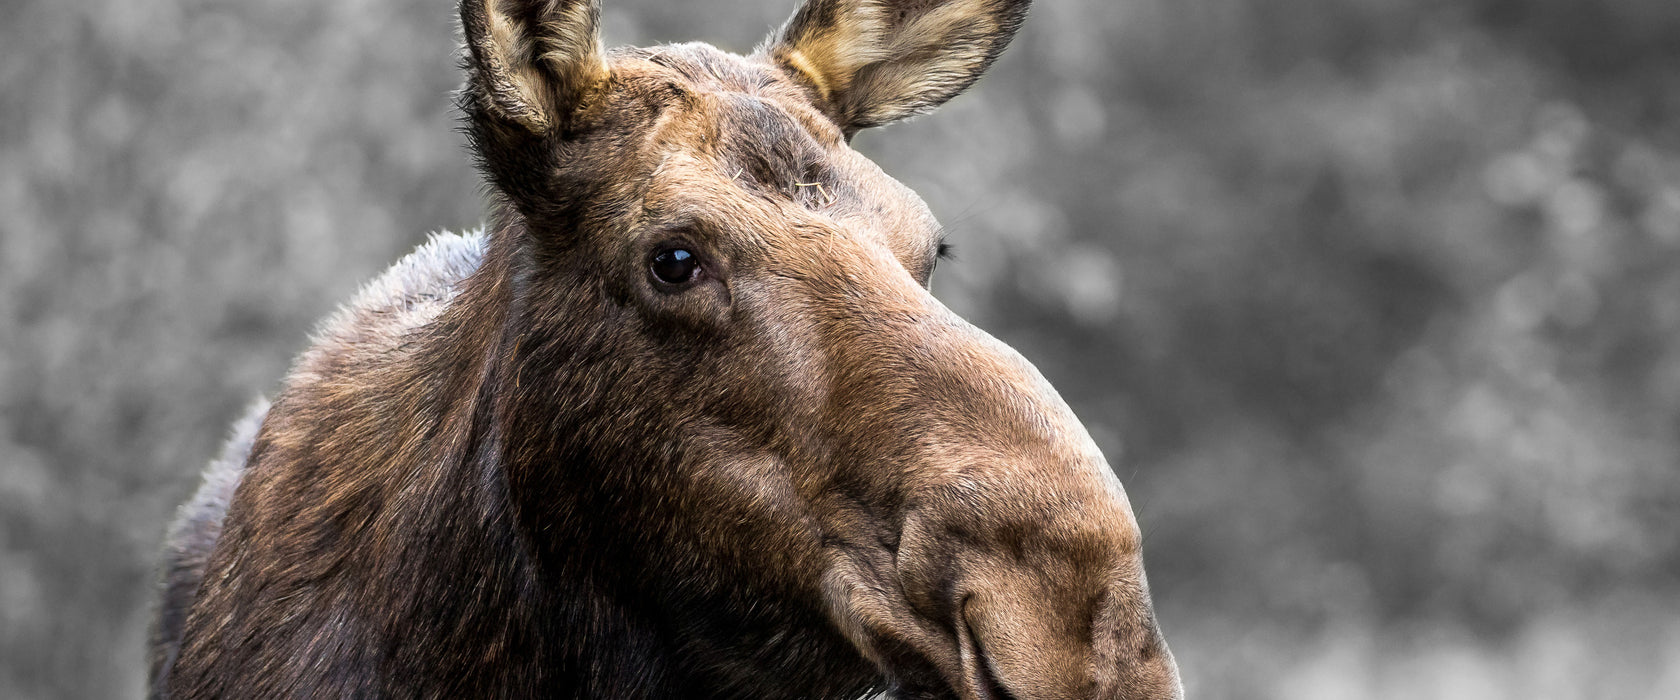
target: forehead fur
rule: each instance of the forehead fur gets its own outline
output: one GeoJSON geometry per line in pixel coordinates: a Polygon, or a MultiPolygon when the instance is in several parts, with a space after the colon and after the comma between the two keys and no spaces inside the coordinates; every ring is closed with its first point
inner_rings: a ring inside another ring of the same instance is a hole
{"type": "Polygon", "coordinates": [[[768,159],[786,175],[799,175],[802,161],[814,160],[822,153],[844,149],[844,139],[838,127],[810,103],[808,93],[772,62],[736,56],[698,42],[649,48],[627,48],[612,52],[611,70],[615,83],[628,95],[656,95],[660,112],[680,110],[692,125],[706,128],[704,148],[740,159],[768,159]],[[774,154],[753,153],[763,147],[780,151],[774,154]]]}
{"type": "MultiPolygon", "coordinates": [[[[771,61],[732,55],[705,44],[693,43],[655,47],[615,49],[608,57],[615,94],[608,98],[609,104],[640,103],[648,108],[644,121],[627,127],[645,133],[630,140],[644,144],[643,154],[661,164],[677,155],[759,198],[792,203],[868,229],[889,229],[912,232],[904,247],[919,249],[937,225],[919,197],[849,147],[839,127],[810,102],[810,93],[771,61]]],[[[691,168],[683,168],[681,186],[671,188],[678,196],[717,197],[720,190],[696,182],[691,168]]],[[[652,189],[657,190],[661,166],[654,164],[652,189]]]]}

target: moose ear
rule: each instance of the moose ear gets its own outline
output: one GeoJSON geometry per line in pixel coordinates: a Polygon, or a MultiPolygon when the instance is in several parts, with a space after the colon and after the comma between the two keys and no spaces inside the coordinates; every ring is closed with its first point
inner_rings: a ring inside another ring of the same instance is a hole
{"type": "Polygon", "coordinates": [[[607,79],[607,70],[599,39],[599,9],[596,0],[462,0],[460,11],[468,52],[469,89],[478,109],[520,125],[539,136],[563,125],[593,89],[607,79]]]}
{"type": "Polygon", "coordinates": [[[807,82],[848,137],[860,129],[881,125],[934,109],[972,85],[1008,44],[1026,15],[1030,0],[807,0],[791,19],[759,49],[807,82]]]}

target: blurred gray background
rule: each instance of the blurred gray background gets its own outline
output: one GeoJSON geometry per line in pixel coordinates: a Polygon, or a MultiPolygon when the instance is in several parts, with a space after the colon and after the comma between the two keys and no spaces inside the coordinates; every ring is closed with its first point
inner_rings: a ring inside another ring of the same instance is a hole
{"type": "MultiPolygon", "coordinates": [[[[959,260],[941,267],[935,289],[949,305],[1027,354],[1061,390],[1117,465],[1147,533],[1146,555],[1161,620],[1194,698],[1680,698],[1680,34],[1680,3],[1666,0],[1039,0],[1027,27],[987,80],[935,116],[861,135],[855,145],[923,195],[952,231],[959,260]]],[[[0,0],[0,692],[0,699],[139,697],[154,561],[164,525],[242,405],[276,384],[315,320],[433,230],[475,227],[482,207],[450,104],[458,80],[452,0],[79,0],[0,0]]],[[[742,52],[791,12],[794,0],[605,0],[611,44],[701,39],[742,52]]]]}

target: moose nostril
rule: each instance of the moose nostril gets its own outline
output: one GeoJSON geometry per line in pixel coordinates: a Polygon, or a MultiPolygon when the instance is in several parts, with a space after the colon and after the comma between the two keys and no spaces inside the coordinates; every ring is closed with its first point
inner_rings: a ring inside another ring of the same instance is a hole
{"type": "Polygon", "coordinates": [[[970,668],[971,683],[980,700],[1016,700],[1015,696],[1009,691],[997,677],[992,660],[987,654],[966,614],[962,614],[961,624],[961,638],[959,642],[965,646],[964,653],[972,660],[970,668]]]}
{"type": "Polygon", "coordinates": [[[1016,700],[1015,696],[1006,689],[997,678],[993,670],[991,661],[982,654],[980,660],[981,686],[988,697],[992,700],[1016,700]]]}

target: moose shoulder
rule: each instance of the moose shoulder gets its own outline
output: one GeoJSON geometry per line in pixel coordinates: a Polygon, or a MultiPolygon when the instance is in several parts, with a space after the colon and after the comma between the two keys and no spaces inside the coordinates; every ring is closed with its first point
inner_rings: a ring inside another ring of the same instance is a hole
{"type": "Polygon", "coordinates": [[[153,653],[152,694],[163,697],[355,697],[854,698],[878,691],[905,698],[1050,699],[1179,698],[1177,671],[1154,622],[1140,557],[1139,532],[1120,484],[1076,418],[1027,360],[948,311],[927,292],[941,231],[921,200],[847,145],[854,132],[929,110],[970,86],[1006,45],[1025,16],[1027,0],[810,0],[751,57],[697,44],[602,51],[592,0],[464,0],[468,79],[460,101],[494,202],[484,233],[439,236],[393,267],[322,327],[271,405],[256,407],[172,529],[153,653]]]}

